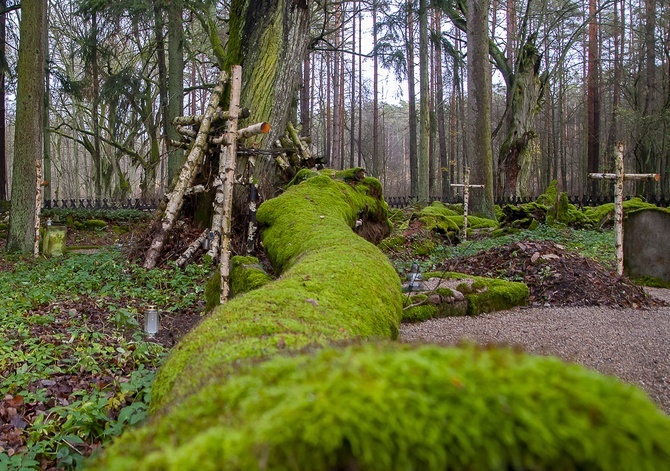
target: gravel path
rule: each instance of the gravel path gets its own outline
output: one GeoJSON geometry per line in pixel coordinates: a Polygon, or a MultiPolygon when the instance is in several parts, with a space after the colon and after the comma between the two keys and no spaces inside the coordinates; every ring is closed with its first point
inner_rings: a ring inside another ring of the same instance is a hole
{"type": "MultiPolygon", "coordinates": [[[[622,309],[605,307],[582,307],[578,308],[521,308],[473,317],[456,317],[430,320],[419,324],[402,324],[400,335],[401,340],[409,342],[415,341],[453,345],[465,338],[481,344],[493,343],[520,346],[526,351],[537,354],[558,356],[565,360],[577,362],[606,374],[614,375],[625,381],[640,385],[666,413],[670,414],[670,307],[663,307],[646,310],[622,309]]],[[[648,288],[648,293],[654,297],[670,302],[670,290],[648,288]]]]}

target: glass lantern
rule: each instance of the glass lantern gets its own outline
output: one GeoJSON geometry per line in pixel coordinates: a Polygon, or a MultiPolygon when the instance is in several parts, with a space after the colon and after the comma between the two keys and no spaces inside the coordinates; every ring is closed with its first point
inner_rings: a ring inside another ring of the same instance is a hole
{"type": "Polygon", "coordinates": [[[152,305],[147,308],[145,312],[144,319],[144,329],[147,334],[152,337],[158,332],[159,328],[159,316],[155,306],[152,305]]]}

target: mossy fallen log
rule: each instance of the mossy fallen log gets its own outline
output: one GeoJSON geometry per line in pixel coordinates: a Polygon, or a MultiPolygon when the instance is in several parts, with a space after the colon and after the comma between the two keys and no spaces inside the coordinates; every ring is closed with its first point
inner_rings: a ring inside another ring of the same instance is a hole
{"type": "Polygon", "coordinates": [[[258,208],[258,220],[262,230],[264,247],[279,278],[275,281],[234,299],[218,308],[176,347],[158,374],[152,393],[151,409],[155,411],[196,391],[213,378],[224,376],[226,370],[233,362],[246,357],[264,357],[284,350],[298,349],[313,344],[325,344],[330,341],[365,337],[396,337],[401,313],[400,281],[392,266],[376,247],[354,233],[353,228],[362,211],[371,222],[387,224],[387,205],[380,197],[369,197],[368,193],[378,194],[378,180],[366,178],[354,186],[321,174],[288,189],[282,196],[266,202],[258,208]]]}
{"type": "Polygon", "coordinates": [[[372,343],[341,348],[328,348],[291,357],[280,356],[258,365],[243,364],[225,381],[214,382],[151,425],[135,431],[113,446],[103,469],[164,470],[298,470],[321,471],[350,469],[371,470],[562,470],[650,470],[666,469],[670,454],[670,420],[649,401],[640,389],[574,364],[566,364],[553,357],[532,356],[507,349],[446,349],[435,346],[415,346],[387,343],[372,343]]]}
{"type": "Polygon", "coordinates": [[[385,223],[386,204],[369,196],[378,190],[378,182],[365,178],[354,186],[320,174],[290,189],[283,195],[260,206],[258,215],[265,247],[279,278],[221,305],[173,350],[152,389],[152,418],[141,428],[129,430],[88,466],[100,470],[324,470],[345,469],[378,470],[636,469],[659,469],[670,460],[670,420],[651,403],[640,389],[553,358],[535,357],[503,349],[445,349],[435,346],[411,346],[383,341],[361,344],[359,339],[396,338],[402,303],[399,278],[379,249],[352,232],[359,219],[385,223]],[[334,341],[349,342],[348,346],[326,346],[334,341]]]}

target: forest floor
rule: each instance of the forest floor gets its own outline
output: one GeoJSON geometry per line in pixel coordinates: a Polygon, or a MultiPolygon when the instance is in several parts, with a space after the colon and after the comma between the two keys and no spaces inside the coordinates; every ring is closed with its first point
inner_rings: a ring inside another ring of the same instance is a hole
{"type": "MultiPolygon", "coordinates": [[[[66,245],[80,249],[59,259],[28,259],[4,255],[4,239],[0,238],[0,319],[5,327],[0,336],[0,396],[0,469],[71,469],[128,425],[141,421],[146,415],[148,393],[155,369],[180,338],[202,319],[204,304],[202,290],[214,267],[199,262],[182,271],[169,267],[146,272],[128,261],[128,255],[147,227],[147,219],[95,229],[70,230],[66,245]],[[171,307],[161,311],[161,328],[157,337],[147,338],[141,330],[142,313],[149,303],[171,307]]],[[[444,270],[521,281],[529,285],[531,309],[562,308],[579,316],[583,306],[607,307],[633,313],[658,309],[667,312],[667,300],[646,296],[642,288],[612,272],[613,247],[611,233],[586,234],[544,229],[493,242],[468,242],[455,248],[441,247],[419,260],[423,270],[444,270]]],[[[388,254],[401,275],[414,254],[388,254]]],[[[173,247],[180,250],[199,234],[185,227],[173,247]]],[[[403,326],[404,339],[441,341],[424,334],[410,334],[414,326],[403,326]]],[[[670,353],[667,339],[659,339],[660,355],[670,353]]],[[[432,320],[427,323],[435,335],[442,331],[432,320]]],[[[614,369],[613,373],[629,381],[637,381],[614,369]]]]}

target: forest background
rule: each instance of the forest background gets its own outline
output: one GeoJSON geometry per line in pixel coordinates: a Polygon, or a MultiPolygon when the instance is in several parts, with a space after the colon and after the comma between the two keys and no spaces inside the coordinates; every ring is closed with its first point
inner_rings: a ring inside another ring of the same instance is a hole
{"type": "MultiPolygon", "coordinates": [[[[542,192],[553,178],[571,195],[611,193],[611,184],[588,182],[587,172],[613,171],[613,151],[616,141],[625,142],[627,172],[661,173],[661,184],[627,183],[626,191],[651,197],[670,194],[668,136],[670,97],[670,9],[664,0],[634,1],[497,0],[480,2],[488,16],[485,38],[470,39],[488,45],[491,79],[488,92],[495,196],[533,196],[542,192]]],[[[202,114],[218,73],[217,40],[225,44],[231,16],[229,3],[211,0],[182,1],[134,0],[63,0],[47,2],[46,112],[44,118],[44,199],[115,198],[156,198],[165,192],[182,152],[168,144],[178,138],[169,122],[179,114],[202,114]]],[[[467,102],[468,94],[466,22],[467,4],[453,0],[360,0],[341,2],[326,0],[310,3],[309,45],[302,63],[301,82],[291,116],[310,140],[313,152],[332,168],[363,166],[382,181],[386,195],[450,198],[456,193],[449,185],[462,181],[465,169],[478,163],[468,145],[467,102]],[[390,73],[405,90],[382,94],[384,75],[390,73]]],[[[10,198],[20,6],[12,0],[1,0],[0,38],[6,59],[0,79],[0,183],[0,201],[10,198]]]]}

